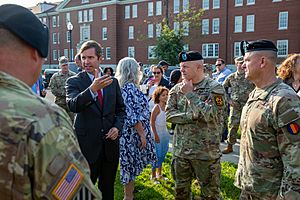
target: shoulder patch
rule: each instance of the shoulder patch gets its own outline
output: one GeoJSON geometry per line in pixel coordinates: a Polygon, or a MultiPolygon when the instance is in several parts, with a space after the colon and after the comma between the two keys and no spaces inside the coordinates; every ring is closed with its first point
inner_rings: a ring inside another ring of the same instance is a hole
{"type": "Polygon", "coordinates": [[[74,164],[71,164],[66,171],[63,176],[55,187],[53,191],[52,190],[52,194],[56,199],[61,200],[69,200],[78,187],[82,180],[83,176],[82,172],[77,169],[74,164]]]}
{"type": "Polygon", "coordinates": [[[223,96],[221,95],[214,95],[214,100],[216,105],[220,107],[223,107],[224,103],[223,96]]]}
{"type": "Polygon", "coordinates": [[[299,125],[295,122],[291,122],[293,123],[289,123],[287,126],[287,129],[289,133],[293,135],[297,135],[298,134],[300,129],[299,125]]]}

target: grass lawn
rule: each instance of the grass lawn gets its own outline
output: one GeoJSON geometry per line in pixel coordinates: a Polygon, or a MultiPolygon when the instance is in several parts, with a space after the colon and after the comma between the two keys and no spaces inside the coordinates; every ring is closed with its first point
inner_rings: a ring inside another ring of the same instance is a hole
{"type": "MultiPolygon", "coordinates": [[[[171,153],[168,153],[164,164],[163,165],[163,176],[168,178],[169,180],[165,181],[161,181],[161,184],[154,184],[150,179],[151,171],[151,167],[149,166],[145,169],[141,175],[137,177],[135,184],[135,188],[137,191],[135,194],[135,199],[138,200],[165,200],[163,199],[169,200],[174,199],[174,182],[171,175],[170,165],[172,156],[171,157],[171,153]]],[[[237,167],[236,165],[228,162],[222,162],[221,187],[221,194],[225,200],[237,200],[239,196],[240,192],[233,184],[235,172],[237,167]]],[[[123,200],[123,187],[120,183],[118,175],[116,182],[115,189],[115,200],[123,200]]],[[[192,185],[192,189],[193,193],[196,197],[199,196],[200,192],[199,188],[195,182],[192,185]]],[[[119,170],[117,174],[119,175],[119,170]]]]}

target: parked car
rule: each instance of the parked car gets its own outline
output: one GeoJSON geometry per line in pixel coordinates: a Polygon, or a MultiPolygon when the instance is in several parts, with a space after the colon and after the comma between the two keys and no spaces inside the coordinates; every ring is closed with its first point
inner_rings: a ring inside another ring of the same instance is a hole
{"type": "Polygon", "coordinates": [[[47,88],[49,86],[50,80],[53,74],[59,71],[61,69],[45,69],[44,72],[43,79],[44,87],[47,88]]]}

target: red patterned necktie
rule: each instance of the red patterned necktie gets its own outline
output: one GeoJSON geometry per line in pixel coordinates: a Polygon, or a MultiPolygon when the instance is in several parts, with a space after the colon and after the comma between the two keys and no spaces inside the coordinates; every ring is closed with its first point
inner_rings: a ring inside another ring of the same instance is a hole
{"type": "Polygon", "coordinates": [[[98,94],[98,98],[100,105],[101,108],[103,105],[103,99],[101,90],[99,90],[97,92],[98,94]]]}

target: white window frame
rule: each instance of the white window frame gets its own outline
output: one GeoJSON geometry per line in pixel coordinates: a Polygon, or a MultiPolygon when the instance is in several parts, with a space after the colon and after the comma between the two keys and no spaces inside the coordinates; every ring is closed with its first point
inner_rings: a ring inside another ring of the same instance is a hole
{"type": "Polygon", "coordinates": [[[107,7],[102,7],[102,20],[104,20],[102,21],[107,20],[107,7]]]}
{"type": "Polygon", "coordinates": [[[182,5],[182,11],[185,12],[189,10],[189,0],[183,0],[182,5]]]}
{"type": "Polygon", "coordinates": [[[61,26],[60,25],[60,16],[58,14],[57,19],[57,27],[61,26]]]}
{"type": "Polygon", "coordinates": [[[158,16],[162,15],[162,1],[157,1],[156,4],[156,16],[158,16]]]}
{"type": "Polygon", "coordinates": [[[91,9],[89,9],[88,14],[88,21],[91,22],[93,21],[93,10],[91,9]]]}
{"type": "Polygon", "coordinates": [[[60,44],[60,32],[58,32],[57,35],[57,44],[60,44]]]}
{"type": "Polygon", "coordinates": [[[156,36],[157,38],[161,36],[162,26],[162,25],[163,24],[160,23],[156,24],[156,36]]]}
{"type": "Polygon", "coordinates": [[[52,44],[57,44],[57,33],[55,32],[53,33],[52,34],[52,44]]]}
{"type": "Polygon", "coordinates": [[[130,19],[130,5],[126,5],[125,8],[125,19],[130,19]]]}
{"type": "Polygon", "coordinates": [[[106,47],[106,60],[111,60],[111,47],[106,47]]]}
{"type": "Polygon", "coordinates": [[[90,25],[81,25],[80,28],[80,40],[81,42],[84,41],[90,40],[90,32],[91,34],[90,29],[90,25]]]}
{"type": "Polygon", "coordinates": [[[240,42],[234,42],[234,57],[238,57],[242,56],[242,54],[240,48],[240,42]]]}
{"type": "Polygon", "coordinates": [[[154,48],[156,48],[156,46],[148,46],[148,59],[156,59],[156,54],[155,56],[154,48]]]}
{"type": "Polygon", "coordinates": [[[210,8],[209,4],[210,4],[209,0],[203,0],[202,3],[202,9],[205,10],[209,10],[209,6],[210,8]]]}
{"type": "Polygon", "coordinates": [[[220,31],[220,19],[218,18],[213,18],[212,23],[212,34],[219,34],[220,33],[219,29],[220,31]]]}
{"type": "Polygon", "coordinates": [[[129,46],[128,49],[128,57],[136,58],[135,57],[135,47],[133,46],[129,46]]]}
{"type": "Polygon", "coordinates": [[[277,53],[278,57],[287,57],[288,55],[288,40],[277,40],[277,47],[278,51],[277,53]],[[283,54],[281,53],[283,50],[281,46],[284,45],[285,45],[285,53],[283,54]]]}
{"type": "Polygon", "coordinates": [[[153,38],[154,36],[153,31],[154,33],[154,28],[153,24],[148,24],[148,38],[153,38]]]}
{"type": "Polygon", "coordinates": [[[255,15],[247,15],[246,20],[246,32],[254,32],[255,28],[255,15]]]}
{"type": "Polygon", "coordinates": [[[209,19],[202,19],[202,35],[208,35],[209,33],[209,19]]]}
{"type": "Polygon", "coordinates": [[[278,28],[280,30],[287,30],[288,28],[288,11],[282,11],[284,12],[279,12],[278,28]]]}
{"type": "Polygon", "coordinates": [[[83,21],[83,16],[82,11],[78,11],[78,23],[82,23],[83,21]]]}
{"type": "Polygon", "coordinates": [[[71,18],[70,13],[66,13],[66,24],[71,21],[71,18]]]}
{"type": "Polygon", "coordinates": [[[213,0],[213,9],[219,9],[220,7],[220,0],[213,0]]]}
{"type": "Polygon", "coordinates": [[[283,0],[274,0],[271,2],[281,2],[283,0]]]}
{"type": "Polygon", "coordinates": [[[128,29],[128,39],[134,39],[134,26],[129,26],[128,29]]]}
{"type": "Polygon", "coordinates": [[[255,0],[247,0],[247,5],[255,5],[255,0]]]}
{"type": "Polygon", "coordinates": [[[239,33],[243,32],[242,28],[243,30],[243,22],[242,24],[243,20],[243,16],[235,16],[234,20],[235,18],[234,25],[234,33],[239,33]]]}
{"type": "Polygon", "coordinates": [[[188,36],[189,34],[189,22],[188,21],[184,21],[182,24],[183,30],[183,34],[184,36],[188,36]]]}
{"type": "Polygon", "coordinates": [[[153,2],[148,2],[148,16],[153,16],[154,14],[154,10],[153,12],[154,7],[153,2]]]}
{"type": "Polygon", "coordinates": [[[202,46],[202,56],[205,58],[218,58],[219,56],[219,43],[203,43],[202,46]],[[213,54],[209,55],[209,52],[210,54],[209,49],[210,51],[209,47],[212,47],[212,51],[211,53],[213,54]]]}
{"type": "Polygon", "coordinates": [[[53,60],[56,61],[57,59],[57,50],[53,50],[53,60]]]}
{"type": "Polygon", "coordinates": [[[133,4],[135,5],[132,5],[132,18],[137,18],[138,16],[138,9],[137,4],[133,4]]]}
{"type": "Polygon", "coordinates": [[[65,48],[67,49],[64,49],[64,56],[68,58],[69,56],[69,49],[65,48]]]}
{"type": "Polygon", "coordinates": [[[180,1],[178,0],[173,0],[174,10],[174,14],[181,12],[180,11],[180,1]]]}
{"type": "Polygon", "coordinates": [[[243,6],[243,0],[235,0],[235,7],[243,6]]]}
{"type": "Polygon", "coordinates": [[[70,43],[70,31],[66,31],[66,39],[67,43],[70,43]]]}
{"type": "Polygon", "coordinates": [[[174,25],[174,29],[173,29],[175,33],[175,34],[179,34],[180,28],[180,23],[178,22],[174,22],[173,27],[174,25]]]}
{"type": "Polygon", "coordinates": [[[88,10],[84,10],[83,13],[83,22],[88,22],[88,10]]]}
{"type": "Polygon", "coordinates": [[[108,39],[107,28],[108,27],[102,27],[102,40],[107,40],[108,39]]]}
{"type": "Polygon", "coordinates": [[[184,52],[185,51],[189,51],[189,44],[184,44],[183,47],[184,52]]]}
{"type": "Polygon", "coordinates": [[[57,27],[57,21],[56,16],[52,16],[52,27],[57,27]]]}
{"type": "Polygon", "coordinates": [[[81,3],[89,3],[89,0],[81,0],[81,3]]]}

